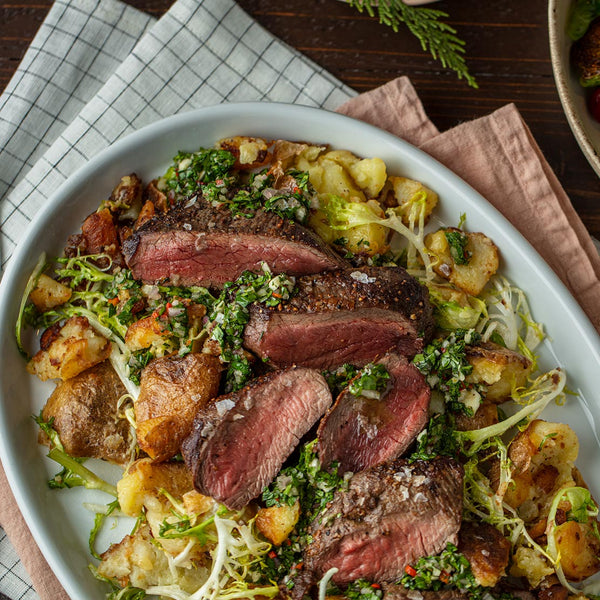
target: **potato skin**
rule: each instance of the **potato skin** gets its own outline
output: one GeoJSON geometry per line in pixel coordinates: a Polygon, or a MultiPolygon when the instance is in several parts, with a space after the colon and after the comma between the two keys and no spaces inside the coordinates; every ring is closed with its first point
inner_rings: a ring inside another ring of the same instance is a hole
{"type": "Polygon", "coordinates": [[[459,534],[459,542],[458,549],[467,559],[470,563],[473,574],[478,584],[487,587],[492,587],[497,584],[509,563],[509,557],[511,546],[510,542],[492,525],[485,523],[474,523],[463,521],[459,534]]]}
{"type": "MultiPolygon", "coordinates": [[[[58,433],[67,453],[76,457],[100,458],[114,463],[125,464],[129,457],[129,425],[127,420],[116,420],[117,400],[127,392],[109,362],[103,362],[64,382],[59,382],[42,411],[43,420],[47,421],[53,418],[53,427],[58,433]]],[[[40,435],[40,443],[48,443],[47,437],[40,435]]]]}
{"type": "Polygon", "coordinates": [[[138,442],[140,446],[148,455],[157,460],[166,460],[179,452],[180,444],[189,433],[197,410],[218,394],[222,365],[217,357],[203,353],[191,353],[183,357],[171,356],[155,359],[142,372],[139,398],[135,406],[138,442]]]}

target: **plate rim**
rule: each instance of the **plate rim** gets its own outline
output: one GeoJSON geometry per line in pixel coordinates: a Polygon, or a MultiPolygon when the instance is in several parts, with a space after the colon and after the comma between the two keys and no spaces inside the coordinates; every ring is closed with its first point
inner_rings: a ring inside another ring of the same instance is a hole
{"type": "MultiPolygon", "coordinates": [[[[337,120],[341,123],[354,123],[353,127],[369,130],[375,135],[397,147],[411,160],[416,157],[453,184],[449,194],[454,191],[477,200],[483,213],[490,213],[516,240],[533,266],[544,280],[551,282],[562,304],[570,309],[576,322],[590,347],[594,350],[597,361],[600,366],[600,337],[587,316],[563,283],[530,243],[503,215],[469,184],[437,160],[408,142],[386,131],[359,120],[324,109],[284,103],[252,102],[238,102],[205,107],[177,114],[158,121],[128,135],[102,151],[71,175],[49,198],[30,224],[10,259],[0,285],[0,338],[7,327],[14,332],[14,324],[6,322],[6,305],[10,291],[22,280],[17,271],[45,220],[89,177],[106,163],[110,163],[112,155],[136,146],[146,137],[153,137],[177,124],[182,125],[189,122],[217,117],[223,119],[241,111],[262,113],[273,109],[289,111],[307,118],[312,117],[337,120]]],[[[58,545],[45,534],[41,516],[34,510],[19,482],[19,476],[10,460],[13,451],[4,435],[0,435],[0,455],[9,483],[21,512],[38,546],[68,594],[75,599],[85,597],[63,558],[56,552],[58,545]]],[[[6,428],[3,392],[0,388],[0,433],[6,428]]],[[[0,362],[0,373],[5,369],[0,362]]]]}

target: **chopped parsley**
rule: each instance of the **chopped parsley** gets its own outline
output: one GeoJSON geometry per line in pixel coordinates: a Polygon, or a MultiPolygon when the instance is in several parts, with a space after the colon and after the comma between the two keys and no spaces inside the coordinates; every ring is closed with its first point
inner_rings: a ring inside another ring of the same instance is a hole
{"type": "Polygon", "coordinates": [[[332,371],[325,371],[322,373],[326,380],[333,396],[335,397],[348,386],[351,380],[358,374],[359,368],[347,363],[332,371]]]}
{"type": "Polygon", "coordinates": [[[378,364],[370,363],[363,368],[358,376],[350,382],[348,388],[350,393],[355,396],[365,396],[379,399],[388,386],[388,382],[390,375],[382,364],[378,364]]]}
{"type": "Polygon", "coordinates": [[[226,378],[226,391],[235,391],[241,389],[252,376],[252,370],[247,356],[242,347],[244,329],[250,318],[249,305],[256,302],[269,307],[273,307],[290,298],[295,290],[295,278],[289,278],[284,274],[273,275],[267,265],[263,263],[263,273],[244,272],[237,280],[225,284],[220,295],[213,304],[209,317],[210,323],[210,338],[220,344],[222,360],[228,363],[226,378]]]}
{"type": "Polygon", "coordinates": [[[195,153],[180,152],[174,157],[172,165],[161,180],[161,184],[174,193],[176,201],[187,197],[197,192],[200,184],[213,182],[227,175],[235,163],[235,156],[226,150],[208,149],[201,148],[195,153]]]}
{"type": "Polygon", "coordinates": [[[316,450],[317,439],[304,445],[296,464],[284,468],[270,485],[263,491],[262,499],[267,507],[287,505],[292,506],[297,501],[300,506],[300,517],[292,534],[281,546],[275,548],[265,559],[262,571],[266,578],[273,581],[281,581],[289,587],[293,587],[293,578],[297,571],[294,567],[302,561],[302,552],[312,540],[308,532],[310,526],[321,514],[332,499],[336,491],[344,486],[346,480],[337,473],[337,466],[335,462],[329,471],[322,469],[316,450]]]}
{"type": "Polygon", "coordinates": [[[383,593],[379,584],[370,582],[363,579],[359,579],[351,583],[347,588],[344,595],[348,600],[378,600],[383,597],[383,593]]]}
{"type": "Polygon", "coordinates": [[[465,265],[469,263],[471,256],[471,252],[466,249],[468,238],[464,232],[454,229],[448,229],[444,231],[445,236],[450,248],[450,253],[456,265],[465,265]]]}
{"type": "Polygon", "coordinates": [[[446,406],[450,411],[461,412],[469,416],[474,415],[474,410],[466,404],[466,399],[469,394],[479,395],[478,386],[466,382],[466,378],[471,372],[473,368],[466,358],[466,346],[478,343],[481,338],[480,334],[473,330],[458,329],[446,338],[435,340],[424,349],[423,353],[414,356],[413,363],[426,378],[431,388],[438,390],[443,394],[446,406]]]}
{"type": "Polygon", "coordinates": [[[409,458],[410,462],[417,460],[430,460],[438,456],[446,456],[455,457],[459,454],[460,445],[455,436],[455,423],[454,416],[449,412],[435,414],[430,419],[428,426],[417,436],[416,443],[416,448],[409,458]]]}

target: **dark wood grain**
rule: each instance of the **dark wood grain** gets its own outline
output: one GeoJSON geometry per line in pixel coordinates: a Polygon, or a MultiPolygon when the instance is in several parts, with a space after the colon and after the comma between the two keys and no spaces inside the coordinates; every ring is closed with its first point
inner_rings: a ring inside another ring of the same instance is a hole
{"type": "MultiPolygon", "coordinates": [[[[417,40],[404,29],[396,33],[369,17],[336,0],[238,0],[239,5],[267,29],[303,53],[359,92],[370,90],[400,75],[409,75],[433,122],[442,130],[484,115],[510,102],[516,103],[537,142],[590,232],[600,238],[600,181],[582,154],[569,128],[555,88],[550,60],[547,24],[547,0],[506,0],[497,4],[478,0],[444,0],[435,6],[450,14],[449,21],[467,43],[467,60],[472,74],[477,78],[479,89],[474,90],[423,52],[417,40]]],[[[0,88],[4,89],[51,4],[50,0],[0,0],[0,88]]],[[[168,8],[172,0],[128,0],[129,4],[159,17],[168,8]]]]}

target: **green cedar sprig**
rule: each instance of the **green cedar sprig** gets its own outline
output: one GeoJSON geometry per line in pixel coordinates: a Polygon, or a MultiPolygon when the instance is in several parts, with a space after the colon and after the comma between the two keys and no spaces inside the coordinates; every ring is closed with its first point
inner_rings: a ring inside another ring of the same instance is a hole
{"type": "Polygon", "coordinates": [[[420,42],[423,50],[429,51],[434,59],[438,59],[445,68],[449,68],[455,71],[459,79],[464,78],[471,87],[478,88],[475,78],[470,74],[463,55],[465,51],[465,42],[456,36],[456,31],[453,27],[441,20],[448,17],[447,13],[435,9],[405,5],[402,0],[348,0],[349,4],[362,13],[365,9],[370,16],[378,16],[380,23],[390,26],[397,33],[400,23],[404,23],[412,34],[416,36],[420,42]]]}

